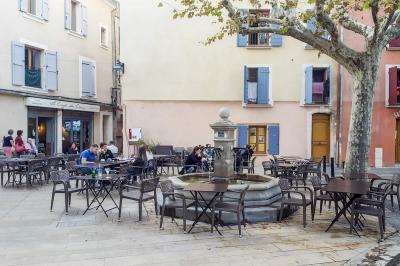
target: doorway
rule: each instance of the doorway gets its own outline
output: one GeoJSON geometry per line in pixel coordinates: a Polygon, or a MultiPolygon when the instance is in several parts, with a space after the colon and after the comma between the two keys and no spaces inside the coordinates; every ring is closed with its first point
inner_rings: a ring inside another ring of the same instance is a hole
{"type": "Polygon", "coordinates": [[[48,116],[44,113],[29,112],[28,119],[28,128],[27,137],[33,139],[37,147],[39,153],[43,153],[47,155],[51,155],[55,153],[56,134],[55,129],[55,119],[54,114],[49,113],[48,116]]]}
{"type": "Polygon", "coordinates": [[[325,156],[329,159],[330,151],[330,114],[323,114],[319,113],[317,114],[313,114],[312,119],[312,158],[317,161],[321,160],[325,156]]]}
{"type": "Polygon", "coordinates": [[[400,163],[400,119],[397,119],[396,122],[396,138],[395,155],[395,161],[396,163],[400,163]]]}
{"type": "Polygon", "coordinates": [[[90,147],[92,140],[92,121],[88,120],[69,119],[63,121],[63,127],[62,131],[63,139],[63,152],[66,153],[71,143],[75,143],[79,151],[81,152],[90,147]]]}
{"type": "Polygon", "coordinates": [[[254,152],[258,154],[265,154],[266,152],[266,127],[264,126],[249,126],[249,138],[248,142],[251,146],[254,152]]]}

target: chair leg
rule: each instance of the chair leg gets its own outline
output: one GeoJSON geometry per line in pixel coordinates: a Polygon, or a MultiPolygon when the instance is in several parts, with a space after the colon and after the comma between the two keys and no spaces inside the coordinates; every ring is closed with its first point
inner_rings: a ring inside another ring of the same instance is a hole
{"type": "Polygon", "coordinates": [[[158,217],[158,213],[157,198],[156,191],[154,191],[154,199],[155,209],[156,217],[158,217]]]}
{"type": "MultiPolygon", "coordinates": [[[[323,201],[321,200],[320,200],[320,215],[322,212],[323,201]]],[[[330,203],[329,202],[329,204],[330,204],[330,203]]],[[[330,206],[329,207],[330,209],[330,206]]]]}
{"type": "Polygon", "coordinates": [[[339,210],[338,209],[338,202],[336,201],[334,201],[335,209],[335,214],[337,215],[339,210]]]}
{"type": "Polygon", "coordinates": [[[213,233],[215,222],[215,210],[216,209],[212,208],[211,213],[211,233],[213,233]]]}
{"type": "Polygon", "coordinates": [[[87,207],[89,207],[89,192],[87,187],[86,189],[86,195],[87,207]]]}
{"type": "Polygon", "coordinates": [[[69,199],[68,194],[65,190],[64,192],[65,198],[65,210],[67,214],[68,212],[68,205],[69,199]]]}
{"type": "Polygon", "coordinates": [[[118,221],[121,221],[121,216],[122,204],[122,200],[123,198],[121,193],[120,195],[119,208],[118,221]]]}
{"type": "Polygon", "coordinates": [[[312,221],[314,221],[315,213],[315,209],[312,203],[311,205],[311,215],[312,221]]]}
{"type": "Polygon", "coordinates": [[[380,236],[381,236],[380,240],[383,240],[383,234],[384,230],[383,221],[383,216],[379,216],[378,218],[379,220],[379,224],[380,236]]]}
{"type": "Polygon", "coordinates": [[[68,199],[69,197],[69,206],[71,206],[72,194],[68,193],[69,195],[68,199]]]}
{"type": "Polygon", "coordinates": [[[238,225],[239,237],[243,236],[242,235],[241,232],[241,223],[240,219],[241,215],[240,212],[237,212],[237,221],[238,225]]]}
{"type": "Polygon", "coordinates": [[[141,199],[139,201],[139,221],[142,221],[142,205],[143,203],[141,199]]]}
{"type": "Polygon", "coordinates": [[[160,230],[162,227],[163,222],[165,207],[165,198],[164,198],[162,207],[161,211],[160,226],[160,230]]]}
{"type": "Polygon", "coordinates": [[[390,195],[391,203],[392,210],[394,207],[394,195],[390,195]]]}
{"type": "Polygon", "coordinates": [[[303,205],[303,226],[305,229],[306,225],[306,206],[303,205]]]}
{"type": "Polygon", "coordinates": [[[279,217],[279,221],[282,221],[284,208],[284,204],[282,203],[281,205],[279,217]]]}
{"type": "Polygon", "coordinates": [[[243,208],[242,213],[242,217],[243,221],[242,221],[244,225],[245,229],[246,227],[246,220],[245,215],[245,211],[243,208]]]}
{"type": "Polygon", "coordinates": [[[184,201],[183,208],[183,229],[185,233],[186,231],[186,216],[187,208],[185,203],[184,201]]]}
{"type": "Polygon", "coordinates": [[[354,223],[354,213],[355,212],[351,211],[350,224],[350,234],[352,234],[354,223]]]}
{"type": "Polygon", "coordinates": [[[52,193],[51,202],[50,211],[52,211],[53,205],[55,194],[55,185],[53,185],[53,189],[52,193]]]}

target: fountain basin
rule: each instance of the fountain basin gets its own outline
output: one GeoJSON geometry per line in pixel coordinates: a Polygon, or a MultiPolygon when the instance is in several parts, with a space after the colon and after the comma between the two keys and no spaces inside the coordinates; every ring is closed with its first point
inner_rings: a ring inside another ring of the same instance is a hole
{"type": "MultiPolygon", "coordinates": [[[[251,174],[240,174],[229,179],[228,191],[224,194],[231,197],[238,197],[238,194],[233,192],[229,192],[229,190],[237,190],[242,189],[249,184],[249,188],[246,193],[245,200],[245,206],[246,220],[249,222],[266,222],[277,221],[278,216],[280,209],[280,205],[281,193],[278,182],[279,180],[271,176],[251,174]]],[[[191,183],[198,182],[208,182],[210,179],[209,175],[205,173],[195,173],[169,177],[169,178],[173,183],[176,190],[184,194],[187,198],[191,199],[194,197],[187,191],[183,191],[184,188],[191,183]]],[[[225,223],[236,223],[236,215],[227,213],[223,213],[222,218],[225,223]]],[[[202,193],[205,199],[211,199],[214,194],[212,193],[202,193]]],[[[236,201],[232,199],[226,199],[226,201],[236,201]]],[[[189,209],[189,218],[190,214],[193,210],[189,209]]]]}

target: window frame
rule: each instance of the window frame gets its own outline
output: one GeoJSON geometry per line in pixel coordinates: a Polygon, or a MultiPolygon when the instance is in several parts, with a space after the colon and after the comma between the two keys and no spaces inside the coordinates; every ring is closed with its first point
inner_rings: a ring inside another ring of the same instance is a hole
{"type": "MultiPolygon", "coordinates": [[[[245,64],[244,66],[248,68],[246,69],[253,68],[268,68],[269,70],[268,91],[268,97],[269,101],[268,104],[247,103],[244,102],[244,98],[242,98],[242,106],[245,107],[273,107],[274,103],[273,97],[272,76],[272,69],[271,65],[267,64],[245,64]]],[[[244,88],[242,88],[242,93],[244,90],[244,88]]],[[[258,79],[257,82],[258,84],[258,79]]]]}
{"type": "MultiPolygon", "coordinates": [[[[271,47],[270,43],[271,39],[271,33],[248,33],[247,36],[248,40],[247,43],[247,47],[250,48],[269,48],[271,47]],[[255,34],[257,35],[257,40],[258,44],[250,44],[251,35],[252,35],[255,34]],[[266,34],[267,43],[265,44],[260,44],[260,38],[261,34],[266,34]]],[[[248,11],[250,15],[251,14],[257,15],[257,13],[261,13],[266,12],[268,16],[269,17],[270,17],[271,11],[270,9],[262,9],[258,10],[254,9],[249,9],[248,11]]],[[[252,27],[249,22],[249,28],[251,28],[252,27]]]]}
{"type": "Polygon", "coordinates": [[[389,69],[393,67],[397,67],[397,71],[400,71],[400,64],[386,64],[385,67],[385,107],[393,107],[397,108],[400,106],[400,102],[395,105],[391,105],[389,101],[389,97],[390,93],[389,88],[389,81],[390,83],[389,76],[389,69]]]}
{"type": "Polygon", "coordinates": [[[99,29],[100,27],[100,33],[99,31],[100,37],[99,35],[100,39],[100,47],[108,49],[109,47],[109,42],[108,29],[105,25],[101,24],[100,23],[99,29]],[[104,34],[105,41],[103,44],[103,28],[105,33],[104,34]]]}
{"type": "Polygon", "coordinates": [[[248,138],[247,143],[252,147],[255,154],[266,154],[268,150],[268,141],[267,128],[267,124],[259,125],[250,125],[252,124],[248,125],[248,138]],[[257,151],[259,143],[259,138],[261,135],[259,134],[259,130],[260,128],[264,129],[264,144],[263,142],[264,147],[264,151],[257,151]],[[250,142],[251,134],[251,129],[256,129],[256,142],[253,147],[253,143],[250,142]]]}
{"type": "Polygon", "coordinates": [[[300,96],[301,94],[300,106],[308,107],[323,106],[331,106],[332,104],[333,99],[332,94],[333,89],[332,86],[332,74],[333,69],[331,64],[305,64],[307,65],[303,65],[302,78],[302,82],[300,87],[301,91],[300,96]],[[305,71],[308,66],[312,66],[314,70],[314,68],[323,68],[327,69],[330,68],[331,72],[330,74],[329,85],[330,90],[329,99],[330,100],[325,103],[306,103],[306,76],[305,71]]]}

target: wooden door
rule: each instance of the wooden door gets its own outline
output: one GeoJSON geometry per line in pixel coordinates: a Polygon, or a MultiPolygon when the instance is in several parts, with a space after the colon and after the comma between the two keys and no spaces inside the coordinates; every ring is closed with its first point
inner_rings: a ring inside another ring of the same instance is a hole
{"type": "Polygon", "coordinates": [[[400,119],[397,119],[396,122],[396,140],[395,155],[395,159],[396,163],[400,163],[400,119]]]}
{"type": "Polygon", "coordinates": [[[248,142],[251,146],[253,149],[255,153],[261,154],[265,154],[266,152],[266,127],[264,126],[250,126],[249,129],[249,138],[248,142]]]}
{"type": "Polygon", "coordinates": [[[312,118],[312,158],[315,160],[321,160],[324,155],[329,159],[330,151],[330,115],[326,114],[314,114],[312,118]]]}

